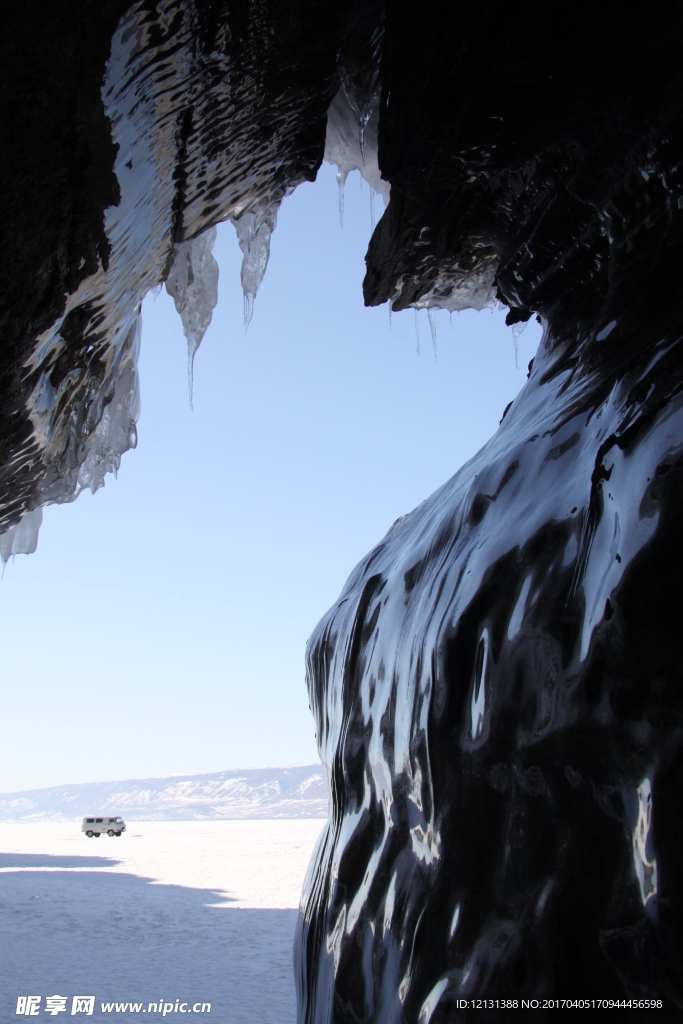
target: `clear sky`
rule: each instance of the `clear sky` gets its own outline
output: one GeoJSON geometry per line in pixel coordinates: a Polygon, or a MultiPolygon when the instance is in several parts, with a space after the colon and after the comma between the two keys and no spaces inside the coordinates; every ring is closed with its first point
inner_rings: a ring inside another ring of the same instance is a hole
{"type": "Polygon", "coordinates": [[[317,756],[304,679],[305,642],[316,623],[337,597],[351,570],[399,516],[411,510],[455,472],[495,431],[505,406],[522,387],[541,332],[533,321],[519,339],[519,370],[504,312],[458,313],[437,312],[438,360],[434,358],[427,314],[420,313],[421,352],[417,357],[414,311],[394,314],[390,329],[388,309],[363,307],[364,256],[370,234],[369,193],[355,172],[347,180],[344,230],[339,227],[335,170],[324,164],[316,182],[302,186],[283,204],[272,242],[270,263],[245,337],[240,277],[241,254],[232,225],[220,226],[214,254],[220,266],[219,304],[195,361],[193,413],[188,404],[186,348],[179,317],[165,292],[144,302],[141,359],[142,413],[138,426],[138,449],[124,455],[118,480],[108,476],[104,490],[46,510],[36,553],[8,564],[0,588],[4,735],[0,753],[0,792],[68,783],[311,763],[317,756]]]}

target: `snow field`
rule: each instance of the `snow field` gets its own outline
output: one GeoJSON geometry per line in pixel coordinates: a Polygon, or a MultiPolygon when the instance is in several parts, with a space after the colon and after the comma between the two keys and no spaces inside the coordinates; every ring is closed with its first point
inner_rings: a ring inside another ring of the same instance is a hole
{"type": "Polygon", "coordinates": [[[155,1012],[101,1014],[101,1002],[211,1002],[211,1019],[226,1024],[287,1024],[295,1020],[292,945],[297,906],[306,868],[324,821],[311,819],[279,820],[132,822],[122,837],[89,839],[80,832],[80,823],[0,824],[0,1021],[14,1019],[18,996],[42,994],[40,1017],[46,1021],[45,996],[57,994],[69,997],[69,1016],[72,995],[96,995],[94,1020],[162,1020],[155,1012]]]}

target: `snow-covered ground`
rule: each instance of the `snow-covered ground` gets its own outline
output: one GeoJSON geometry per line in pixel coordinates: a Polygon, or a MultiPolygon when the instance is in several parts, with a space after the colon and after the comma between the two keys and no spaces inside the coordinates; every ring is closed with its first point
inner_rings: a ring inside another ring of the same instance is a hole
{"type": "Polygon", "coordinates": [[[236,770],[206,774],[58,786],[37,790],[0,794],[0,821],[66,821],[94,814],[122,815],[128,820],[195,820],[238,818],[324,818],[327,814],[327,787],[322,767],[317,764],[297,767],[236,770]]]}
{"type": "Polygon", "coordinates": [[[70,1017],[74,995],[95,995],[94,1020],[184,1020],[179,1007],[211,1003],[210,1019],[226,1024],[288,1024],[295,1019],[292,949],[296,910],[306,868],[324,821],[317,819],[296,820],[182,821],[133,822],[121,838],[86,839],[76,823],[0,823],[0,1021],[16,1020],[17,997],[41,994],[40,1019],[60,1019],[45,1012],[46,996],[68,996],[64,1016],[70,1017]],[[139,1009],[102,1012],[101,1003],[141,1003],[139,1009]],[[150,1002],[166,1006],[167,1015],[148,1009],[150,1002]]]}

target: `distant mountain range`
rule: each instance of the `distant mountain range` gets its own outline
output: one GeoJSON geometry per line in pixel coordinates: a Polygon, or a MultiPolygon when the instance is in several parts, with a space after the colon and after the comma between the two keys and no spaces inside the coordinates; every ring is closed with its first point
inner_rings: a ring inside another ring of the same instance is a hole
{"type": "Polygon", "coordinates": [[[328,812],[327,788],[323,770],[319,764],[292,768],[251,769],[216,773],[102,783],[77,784],[0,795],[0,821],[67,821],[94,814],[120,815],[129,820],[181,820],[271,818],[325,818],[328,812]]]}

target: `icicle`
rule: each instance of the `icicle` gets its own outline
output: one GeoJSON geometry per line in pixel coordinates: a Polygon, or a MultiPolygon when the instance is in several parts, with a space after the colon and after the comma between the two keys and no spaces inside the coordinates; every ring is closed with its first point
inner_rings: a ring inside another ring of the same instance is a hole
{"type": "Polygon", "coordinates": [[[372,115],[372,108],[369,108],[368,111],[362,114],[359,113],[359,142],[363,164],[365,164],[364,141],[366,127],[372,115]]]}
{"type": "Polygon", "coordinates": [[[244,292],[244,319],[245,335],[253,316],[254,300],[254,294],[251,292],[244,292]]]}
{"type": "Polygon", "coordinates": [[[346,174],[339,171],[336,176],[339,188],[339,208],[340,226],[343,230],[344,202],[344,194],[346,174]]]}
{"type": "Polygon", "coordinates": [[[361,174],[359,170],[359,182],[361,195],[363,192],[363,183],[364,181],[362,173],[361,174]]]}
{"type": "Polygon", "coordinates": [[[218,266],[211,253],[216,239],[215,226],[193,240],[182,242],[177,251],[173,267],[166,281],[166,290],[173,299],[181,319],[188,346],[188,379],[190,407],[193,401],[193,364],[194,356],[211,321],[218,297],[218,266]]]}
{"type": "Polygon", "coordinates": [[[193,411],[193,366],[195,354],[198,346],[195,344],[194,340],[191,336],[187,341],[188,349],[188,374],[189,402],[191,411],[193,411]]]}
{"type": "Polygon", "coordinates": [[[392,328],[392,301],[390,298],[388,301],[389,320],[390,332],[392,328]]]}
{"type": "Polygon", "coordinates": [[[39,531],[43,516],[42,507],[32,511],[26,512],[21,520],[15,525],[0,535],[0,560],[2,564],[4,577],[4,569],[10,557],[14,558],[15,554],[31,554],[36,551],[39,531]]]}
{"type": "Polygon", "coordinates": [[[370,195],[370,203],[371,225],[371,233],[374,233],[375,227],[375,190],[371,184],[369,189],[370,195]]]}
{"type": "Polygon", "coordinates": [[[237,233],[238,242],[243,253],[243,259],[241,271],[241,280],[244,297],[244,319],[246,331],[252,318],[254,301],[259,287],[263,279],[269,258],[271,235],[275,229],[277,218],[278,204],[274,203],[255,212],[242,213],[239,218],[231,218],[237,233]]]}
{"type": "Polygon", "coordinates": [[[526,328],[528,322],[517,322],[512,327],[512,332],[515,355],[515,365],[516,369],[519,369],[519,338],[526,328]]]}
{"type": "Polygon", "coordinates": [[[158,297],[162,288],[162,284],[160,281],[155,287],[151,289],[151,293],[155,302],[158,297]]]}
{"type": "Polygon", "coordinates": [[[419,328],[418,309],[415,309],[415,327],[416,333],[417,353],[419,357],[420,351],[420,337],[419,328]]]}
{"type": "MultiPolygon", "coordinates": [[[[381,177],[377,161],[377,128],[371,107],[358,105],[350,80],[345,78],[328,111],[324,160],[335,166],[340,192],[340,209],[342,185],[353,170],[360,170],[359,186],[362,192],[365,181],[383,196],[385,208],[389,200],[390,186],[381,177]]],[[[375,211],[374,222],[378,219],[375,211]]]]}
{"type": "Polygon", "coordinates": [[[449,311],[449,318],[450,328],[452,331],[452,311],[449,311]]]}
{"type": "Polygon", "coordinates": [[[341,83],[343,91],[349,106],[358,119],[358,137],[363,165],[365,163],[364,146],[364,142],[365,130],[373,112],[372,107],[365,107],[365,104],[360,105],[356,98],[350,77],[344,76],[341,83]]]}
{"type": "Polygon", "coordinates": [[[428,310],[428,315],[430,326],[434,351],[435,361],[437,358],[437,341],[436,322],[434,309],[430,308],[428,310]]]}

